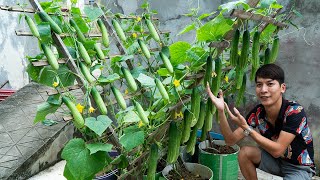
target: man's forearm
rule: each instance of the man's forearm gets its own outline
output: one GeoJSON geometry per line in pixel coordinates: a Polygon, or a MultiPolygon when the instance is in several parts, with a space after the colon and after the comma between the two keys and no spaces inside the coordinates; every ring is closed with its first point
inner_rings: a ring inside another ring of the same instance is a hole
{"type": "Polygon", "coordinates": [[[220,128],[221,132],[224,137],[226,143],[229,144],[233,144],[237,142],[234,142],[234,136],[233,132],[230,127],[226,117],[224,111],[218,111],[215,113],[218,113],[218,118],[220,122],[220,128]]]}

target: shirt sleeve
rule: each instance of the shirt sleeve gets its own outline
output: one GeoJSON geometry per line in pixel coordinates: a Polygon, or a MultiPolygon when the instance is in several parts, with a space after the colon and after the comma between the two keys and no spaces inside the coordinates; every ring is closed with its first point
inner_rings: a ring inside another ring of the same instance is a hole
{"type": "Polygon", "coordinates": [[[257,110],[257,107],[256,107],[253,109],[247,114],[246,119],[248,125],[254,128],[256,128],[257,124],[258,126],[258,121],[257,117],[258,118],[256,114],[257,110]]]}
{"type": "Polygon", "coordinates": [[[284,125],[283,123],[283,128],[282,130],[293,134],[295,135],[299,135],[306,125],[307,121],[307,118],[304,110],[302,106],[298,105],[291,105],[287,110],[285,114],[284,125]]]}

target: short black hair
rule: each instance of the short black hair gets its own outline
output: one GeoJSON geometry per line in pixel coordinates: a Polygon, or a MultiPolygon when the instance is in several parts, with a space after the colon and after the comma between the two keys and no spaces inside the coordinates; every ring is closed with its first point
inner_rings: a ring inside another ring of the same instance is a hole
{"type": "Polygon", "coordinates": [[[266,65],[262,65],[256,72],[255,77],[255,82],[257,82],[257,78],[269,78],[273,80],[277,80],[278,81],[280,85],[285,82],[284,81],[285,77],[284,72],[282,68],[275,64],[264,64],[266,65]]]}

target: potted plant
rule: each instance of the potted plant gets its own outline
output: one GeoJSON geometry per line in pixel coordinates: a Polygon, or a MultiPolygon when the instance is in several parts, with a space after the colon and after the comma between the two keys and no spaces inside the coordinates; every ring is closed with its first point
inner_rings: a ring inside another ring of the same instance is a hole
{"type": "MultiPolygon", "coordinates": [[[[35,15],[38,28],[26,17],[28,23],[34,36],[38,38],[43,53],[35,57],[29,57],[30,63],[27,70],[33,80],[52,87],[56,90],[56,94],[49,97],[47,101],[38,107],[35,123],[43,121],[47,114],[55,112],[60,106],[65,105],[71,112],[71,118],[80,136],[69,141],[62,153],[62,158],[67,160],[64,175],[69,179],[91,179],[100,171],[105,172],[117,168],[119,178],[125,179],[129,176],[142,178],[147,171],[147,179],[155,179],[156,165],[163,156],[169,165],[177,161],[180,145],[185,145],[187,152],[193,154],[196,148],[197,134],[198,130],[202,128],[202,140],[212,127],[212,121],[215,110],[210,101],[206,102],[204,87],[208,82],[216,95],[220,87],[226,91],[226,95],[237,95],[239,104],[244,98],[246,82],[242,77],[249,65],[248,56],[244,56],[240,64],[235,61],[234,56],[238,57],[238,44],[232,43],[230,60],[222,53],[221,48],[210,45],[205,42],[220,42],[226,34],[235,31],[236,39],[238,30],[233,26],[240,22],[233,19],[225,18],[222,13],[229,10],[240,4],[247,10],[250,6],[243,2],[221,6],[222,11],[210,21],[203,25],[200,20],[211,15],[206,14],[200,15],[194,12],[190,16],[197,19],[190,28],[183,30],[181,34],[196,28],[197,34],[196,43],[192,44],[182,41],[169,44],[169,34],[160,37],[154,25],[153,13],[145,2],[142,7],[145,11],[141,16],[129,17],[108,12],[113,20],[108,20],[99,6],[85,7],[87,17],[83,17],[80,10],[74,6],[68,11],[67,18],[63,18],[58,2],[54,1],[39,4],[45,9],[35,15]],[[110,33],[114,36],[121,55],[110,55],[109,39],[110,33]],[[84,95],[81,99],[73,95],[69,86],[74,85],[75,78],[83,90],[84,95]],[[92,38],[88,35],[92,27],[101,32],[101,38],[92,38]],[[40,67],[31,65],[45,58],[50,66],[40,67]],[[67,57],[67,65],[58,63],[57,58],[67,57]],[[115,149],[119,153],[116,157],[112,157],[107,153],[115,149]],[[160,50],[155,53],[150,51],[152,43],[160,50]],[[60,37],[61,32],[69,33],[69,36],[60,37]],[[58,49],[58,53],[54,53],[53,49],[58,49]],[[143,33],[147,28],[150,33],[143,33]],[[51,16],[46,12],[54,12],[51,16]],[[211,29],[219,29],[212,33],[211,29]],[[107,32],[112,29],[115,33],[107,32]],[[106,55],[110,61],[106,62],[106,55]]],[[[252,57],[252,72],[261,64],[255,53],[252,57]]],[[[182,164],[189,172],[199,166],[204,169],[201,165],[182,164]]],[[[273,27],[264,32],[271,34],[276,31],[273,27]]],[[[208,171],[208,179],[212,177],[212,172],[208,171]]],[[[246,29],[246,23],[243,23],[242,29],[246,29]]],[[[270,40],[270,35],[265,39],[270,40]]]]}
{"type": "Polygon", "coordinates": [[[208,140],[204,141],[199,144],[199,152],[198,156],[199,159],[199,163],[208,167],[213,171],[214,175],[215,175],[213,179],[237,179],[238,177],[238,160],[237,156],[240,149],[238,145],[235,145],[230,147],[225,144],[224,140],[213,140],[211,144],[210,144],[208,140]]]}

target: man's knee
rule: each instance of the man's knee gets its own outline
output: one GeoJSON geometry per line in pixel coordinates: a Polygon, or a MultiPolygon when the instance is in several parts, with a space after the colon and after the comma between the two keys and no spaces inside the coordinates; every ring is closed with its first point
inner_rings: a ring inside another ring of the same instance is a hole
{"type": "Polygon", "coordinates": [[[260,162],[261,157],[261,153],[259,148],[250,146],[244,146],[242,147],[241,147],[239,152],[238,155],[238,159],[241,163],[241,161],[245,161],[249,160],[256,164],[260,162]]]}

